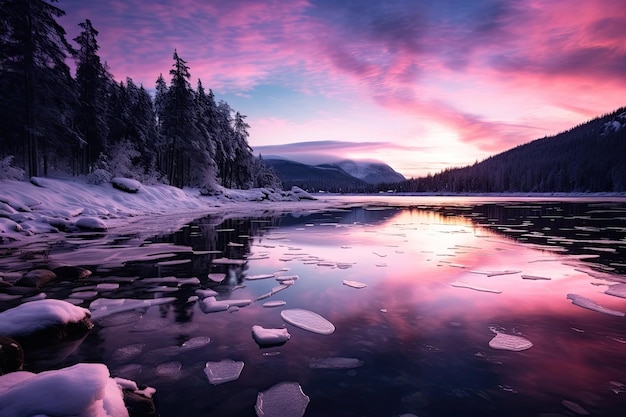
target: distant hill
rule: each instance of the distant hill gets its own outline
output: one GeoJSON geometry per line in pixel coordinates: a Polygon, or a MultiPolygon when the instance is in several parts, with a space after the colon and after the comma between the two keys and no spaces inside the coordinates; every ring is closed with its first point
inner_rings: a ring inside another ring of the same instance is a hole
{"type": "Polygon", "coordinates": [[[400,182],[406,180],[403,176],[384,163],[353,161],[347,160],[334,163],[311,165],[301,163],[286,159],[266,157],[265,163],[274,169],[286,190],[295,185],[310,191],[347,192],[368,192],[373,190],[372,184],[400,182]]]}
{"type": "Polygon", "coordinates": [[[551,137],[544,137],[493,156],[473,165],[460,168],[448,169],[435,175],[408,180],[393,187],[400,192],[597,192],[626,192],[626,107],[607,115],[602,116],[551,137]]]}

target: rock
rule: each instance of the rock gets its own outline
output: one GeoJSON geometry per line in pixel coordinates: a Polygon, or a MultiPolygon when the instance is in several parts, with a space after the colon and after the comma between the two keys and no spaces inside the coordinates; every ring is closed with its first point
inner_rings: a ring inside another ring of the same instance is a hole
{"type": "Polygon", "coordinates": [[[20,343],[9,337],[0,335],[0,375],[21,370],[24,363],[24,353],[20,343]]]}
{"type": "Polygon", "coordinates": [[[147,397],[128,389],[124,389],[123,392],[124,401],[125,405],[128,410],[131,417],[158,417],[153,399],[147,397]]]}
{"type": "Polygon", "coordinates": [[[57,275],[59,279],[73,281],[83,279],[89,277],[92,273],[89,269],[76,266],[65,265],[54,268],[52,271],[57,275]]]}
{"type": "Polygon", "coordinates": [[[130,193],[136,193],[141,189],[141,184],[139,181],[129,178],[115,177],[110,180],[114,188],[130,193]]]}
{"type": "Polygon", "coordinates": [[[95,217],[81,217],[76,221],[75,226],[82,230],[100,232],[105,232],[109,229],[104,222],[100,219],[95,217]]]}
{"type": "Polygon", "coordinates": [[[57,279],[57,275],[53,271],[45,269],[35,269],[28,272],[15,282],[15,286],[39,288],[57,279]]]}

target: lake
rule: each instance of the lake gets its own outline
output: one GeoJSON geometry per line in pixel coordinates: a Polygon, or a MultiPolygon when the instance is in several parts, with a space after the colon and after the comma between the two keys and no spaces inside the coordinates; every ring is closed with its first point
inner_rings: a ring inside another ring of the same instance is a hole
{"type": "MultiPolygon", "coordinates": [[[[86,267],[94,274],[83,282],[63,282],[45,288],[48,298],[66,299],[93,310],[96,326],[84,338],[28,352],[27,370],[38,371],[87,362],[105,362],[112,374],[155,387],[157,408],[161,416],[254,416],[258,393],[287,380],[297,383],[309,398],[305,417],[398,416],[409,413],[419,416],[570,416],[574,415],[623,416],[626,393],[626,299],[604,292],[626,282],[626,199],[580,198],[405,197],[385,196],[330,197],[332,209],[224,219],[216,215],[194,219],[179,230],[146,235],[136,226],[127,234],[122,228],[103,236],[72,235],[50,242],[48,260],[86,267]],[[319,334],[285,322],[282,311],[301,308],[320,315],[335,326],[332,334],[319,334]],[[240,376],[230,382],[211,384],[205,371],[206,363],[227,360],[244,362],[240,376]],[[274,329],[287,328],[291,338],[281,346],[260,347],[252,336],[252,325],[274,329]],[[495,335],[514,336],[516,351],[490,347],[495,335]],[[152,300],[140,308],[121,308],[121,300],[152,300]],[[285,304],[272,307],[270,301],[281,301],[285,304]],[[206,302],[213,290],[215,303],[206,302]]],[[[25,259],[17,253],[0,259],[0,271],[26,269],[42,259],[25,259]]]]}

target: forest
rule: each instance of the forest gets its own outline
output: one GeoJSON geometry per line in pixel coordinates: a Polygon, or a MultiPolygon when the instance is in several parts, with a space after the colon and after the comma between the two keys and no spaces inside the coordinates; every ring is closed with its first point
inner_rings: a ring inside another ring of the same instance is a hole
{"type": "Polygon", "coordinates": [[[523,192],[626,192],[626,106],[606,115],[594,119],[551,137],[545,137],[516,147],[466,167],[452,168],[424,177],[410,179],[401,183],[380,185],[376,191],[393,190],[397,192],[492,193],[523,192]]]}
{"type": "Polygon", "coordinates": [[[152,94],[142,85],[137,85],[131,78],[117,82],[99,55],[98,33],[89,19],[79,24],[81,31],[71,44],[66,38],[66,30],[56,21],[66,13],[51,2],[40,0],[0,0],[0,143],[0,177],[17,179],[61,173],[83,176],[92,183],[103,183],[116,176],[135,178],[146,183],[163,183],[179,187],[192,186],[208,192],[219,186],[230,188],[281,187],[280,180],[261,158],[255,157],[247,141],[249,126],[242,115],[223,100],[217,101],[211,89],[206,90],[199,78],[192,88],[188,63],[174,50],[168,81],[162,74],[158,75],[152,94]],[[74,72],[69,67],[68,60],[73,60],[74,72]]]}

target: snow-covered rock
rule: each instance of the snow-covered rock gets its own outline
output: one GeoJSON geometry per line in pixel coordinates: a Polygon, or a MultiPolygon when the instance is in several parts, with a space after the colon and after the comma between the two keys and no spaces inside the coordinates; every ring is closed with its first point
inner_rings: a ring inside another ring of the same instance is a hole
{"type": "Polygon", "coordinates": [[[128,417],[129,413],[124,404],[122,388],[115,380],[111,378],[107,367],[102,364],[88,363],[80,363],[73,366],[58,370],[47,371],[36,374],[28,372],[13,372],[0,377],[0,414],[4,417],[44,416],[103,417],[128,417]]]}
{"type": "Polygon", "coordinates": [[[142,186],[140,182],[134,179],[118,177],[111,178],[111,183],[114,188],[130,193],[136,193],[140,190],[142,186]]]}
{"type": "Polygon", "coordinates": [[[53,299],[45,299],[41,300],[28,302],[0,313],[0,334],[14,337],[29,336],[39,332],[50,331],[63,328],[69,325],[76,325],[78,330],[82,329],[86,330],[92,327],[90,319],[91,314],[87,309],[79,307],[65,301],[53,299]]]}
{"type": "Polygon", "coordinates": [[[76,221],[75,225],[80,229],[88,231],[105,232],[108,230],[106,223],[102,220],[96,217],[81,217],[76,221]]]}

